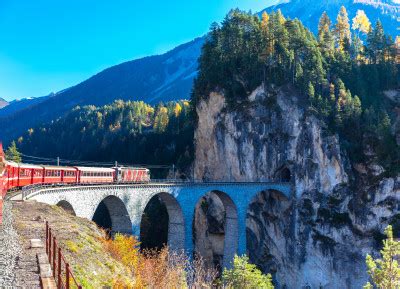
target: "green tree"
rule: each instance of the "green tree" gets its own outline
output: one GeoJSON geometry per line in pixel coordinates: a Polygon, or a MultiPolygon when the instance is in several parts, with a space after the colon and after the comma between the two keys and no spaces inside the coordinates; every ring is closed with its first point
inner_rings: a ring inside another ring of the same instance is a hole
{"type": "MultiPolygon", "coordinates": [[[[392,226],[390,225],[386,228],[385,233],[387,239],[383,241],[383,249],[380,251],[381,255],[381,259],[374,259],[368,254],[366,258],[366,262],[369,274],[373,283],[377,288],[384,289],[391,289],[400,288],[400,266],[399,262],[400,258],[400,241],[394,239],[393,234],[392,226]]],[[[374,288],[372,284],[369,281],[364,287],[364,289],[370,289],[374,288]]]]}
{"type": "Polygon", "coordinates": [[[5,154],[6,159],[10,161],[18,162],[18,163],[22,161],[20,152],[18,150],[16,146],[16,145],[15,141],[13,141],[6,151],[5,154]]]}
{"type": "Polygon", "coordinates": [[[247,256],[234,256],[233,269],[224,269],[222,277],[223,282],[228,288],[239,289],[273,289],[272,278],[270,274],[264,275],[254,264],[250,264],[247,256]]]}
{"type": "Polygon", "coordinates": [[[384,32],[383,28],[382,23],[378,20],[375,25],[374,29],[370,29],[370,30],[367,36],[367,54],[369,57],[371,62],[375,64],[376,63],[380,63],[384,61],[384,55],[387,41],[384,32]]]}

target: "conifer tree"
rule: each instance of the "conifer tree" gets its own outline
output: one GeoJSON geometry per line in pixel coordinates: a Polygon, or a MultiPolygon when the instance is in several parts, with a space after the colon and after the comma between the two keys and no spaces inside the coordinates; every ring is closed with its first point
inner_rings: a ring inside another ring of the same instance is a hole
{"type": "Polygon", "coordinates": [[[265,10],[262,14],[262,18],[261,23],[262,28],[266,31],[268,29],[268,25],[269,19],[270,18],[267,12],[265,10]]]}
{"type": "Polygon", "coordinates": [[[346,8],[342,5],[339,12],[337,17],[337,21],[335,27],[335,31],[336,43],[337,49],[341,52],[345,51],[347,46],[349,46],[349,44],[351,37],[349,20],[348,15],[346,8]]]}
{"type": "Polygon", "coordinates": [[[368,34],[367,41],[368,48],[367,52],[369,56],[372,63],[379,63],[384,61],[384,56],[386,40],[384,32],[383,27],[380,21],[378,20],[375,25],[374,29],[371,29],[368,34]]]}
{"type": "MultiPolygon", "coordinates": [[[[366,262],[369,274],[373,283],[377,288],[382,289],[389,289],[400,288],[400,241],[394,239],[392,226],[390,224],[385,230],[385,234],[387,237],[387,239],[383,241],[383,249],[380,251],[381,255],[381,259],[374,259],[368,254],[366,258],[366,262]]],[[[375,287],[369,282],[364,286],[364,289],[372,289],[375,287]]]]}
{"type": "Polygon", "coordinates": [[[10,161],[13,161],[19,163],[22,161],[21,155],[16,146],[16,144],[14,140],[5,152],[5,158],[10,161]]]}
{"type": "Polygon", "coordinates": [[[333,35],[331,29],[331,21],[329,17],[326,12],[325,10],[320,18],[318,26],[318,40],[323,51],[329,51],[333,50],[334,44],[334,40],[333,35]]]}

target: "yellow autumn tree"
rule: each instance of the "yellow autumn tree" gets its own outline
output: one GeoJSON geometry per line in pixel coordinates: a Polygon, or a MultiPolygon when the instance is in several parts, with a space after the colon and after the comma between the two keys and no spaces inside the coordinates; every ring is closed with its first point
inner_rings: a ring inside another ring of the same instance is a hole
{"type": "Polygon", "coordinates": [[[180,115],[182,111],[182,106],[178,103],[176,103],[174,109],[174,114],[177,119],[180,115]]]}
{"type": "Polygon", "coordinates": [[[348,15],[346,8],[342,6],[337,17],[337,21],[335,27],[335,34],[337,46],[338,51],[343,51],[350,40],[351,37],[349,20],[348,15]]]}
{"type": "Polygon", "coordinates": [[[369,32],[371,25],[371,24],[367,16],[363,10],[358,10],[355,17],[352,20],[352,29],[359,32],[358,33],[363,33],[365,34],[369,32]]]}
{"type": "Polygon", "coordinates": [[[154,130],[157,132],[164,132],[166,129],[168,125],[169,121],[168,113],[168,109],[166,107],[162,106],[158,108],[154,121],[154,130]]]}
{"type": "Polygon", "coordinates": [[[269,15],[268,14],[265,10],[262,14],[262,16],[261,25],[264,30],[267,30],[268,28],[269,15]]]}
{"type": "Polygon", "coordinates": [[[360,33],[367,34],[370,30],[371,24],[367,16],[363,10],[358,10],[356,15],[352,20],[352,29],[357,32],[353,39],[353,46],[355,50],[356,56],[358,58],[360,58],[360,53],[362,50],[362,42],[360,38],[360,33]]]}

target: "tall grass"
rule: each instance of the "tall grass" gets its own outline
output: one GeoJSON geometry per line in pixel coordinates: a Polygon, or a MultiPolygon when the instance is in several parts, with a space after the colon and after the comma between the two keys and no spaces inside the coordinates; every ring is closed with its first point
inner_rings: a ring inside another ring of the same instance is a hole
{"type": "Polygon", "coordinates": [[[172,251],[165,247],[160,250],[146,250],[141,252],[139,248],[139,243],[135,237],[116,234],[113,239],[109,238],[102,240],[107,251],[116,259],[123,263],[129,270],[134,278],[134,284],[126,284],[123,280],[115,279],[113,288],[208,288],[212,288],[216,281],[217,275],[217,271],[213,268],[207,268],[201,258],[197,257],[192,261],[184,251],[172,251]]]}

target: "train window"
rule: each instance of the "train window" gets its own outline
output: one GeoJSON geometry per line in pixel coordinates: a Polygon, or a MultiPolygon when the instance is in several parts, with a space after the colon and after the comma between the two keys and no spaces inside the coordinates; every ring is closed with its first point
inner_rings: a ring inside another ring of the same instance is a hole
{"type": "Polygon", "coordinates": [[[73,171],[66,171],[66,175],[69,177],[74,177],[75,176],[75,172],[73,171]]]}

